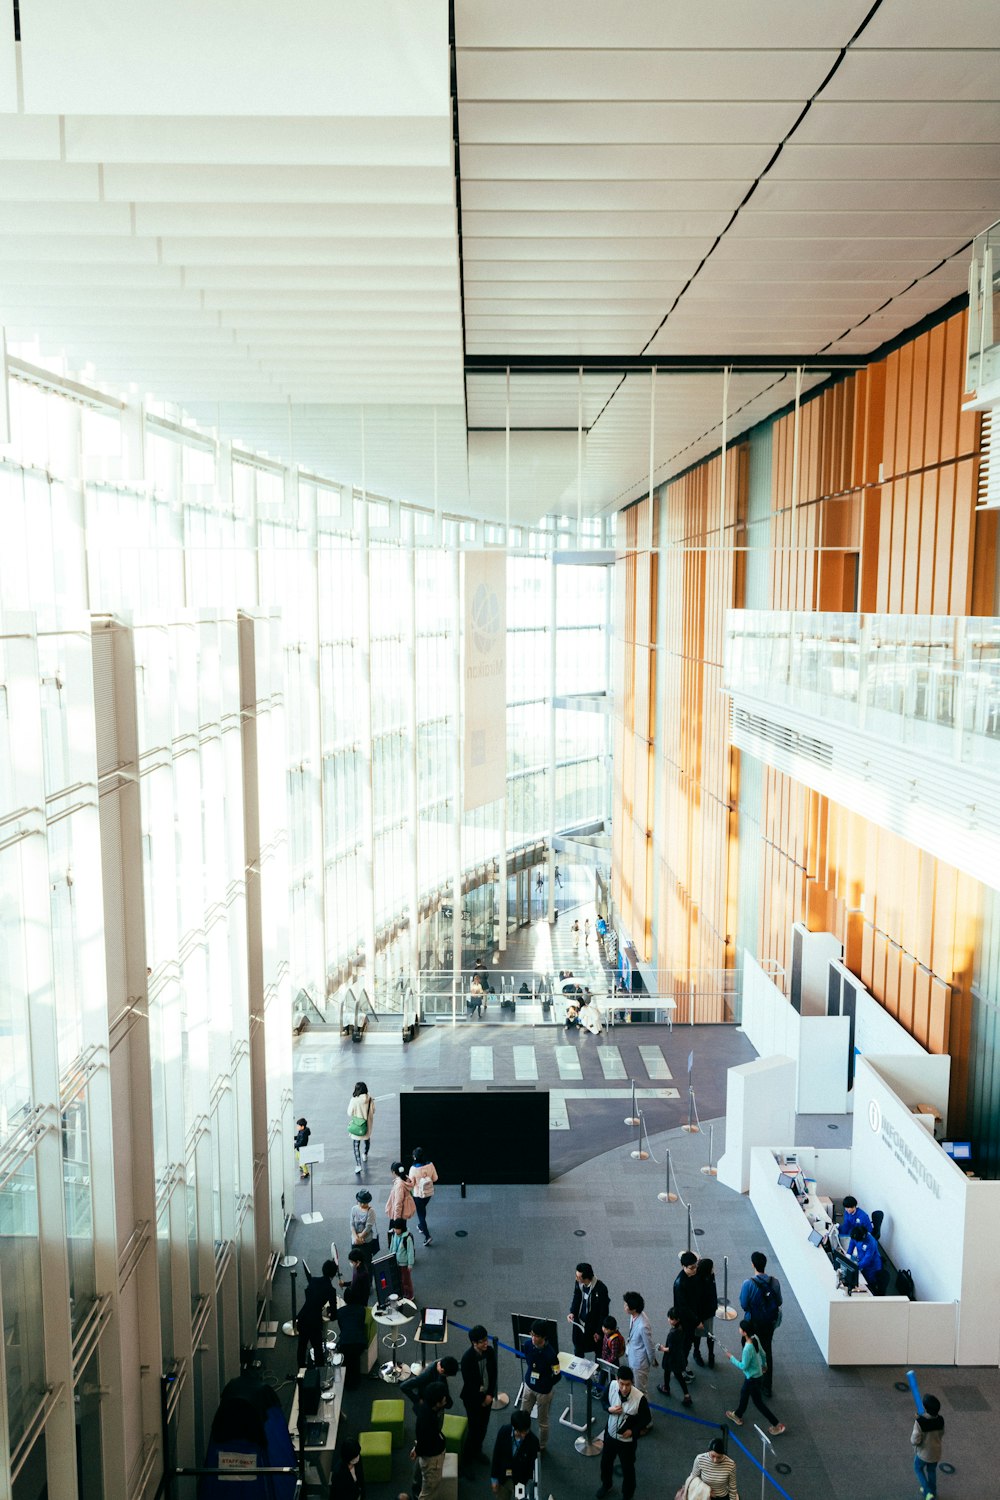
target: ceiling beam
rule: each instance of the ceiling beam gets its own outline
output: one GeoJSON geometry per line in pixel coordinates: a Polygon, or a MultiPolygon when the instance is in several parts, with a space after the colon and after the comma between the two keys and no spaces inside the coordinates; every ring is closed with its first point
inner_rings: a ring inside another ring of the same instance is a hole
{"type": "Polygon", "coordinates": [[[657,370],[661,372],[695,372],[720,371],[726,368],[736,371],[755,372],[792,371],[799,367],[806,371],[852,371],[866,367],[871,356],[851,354],[646,354],[624,355],[595,354],[583,355],[503,353],[497,354],[465,354],[466,375],[503,373],[507,370],[523,374],[610,372],[624,373],[657,370]]]}

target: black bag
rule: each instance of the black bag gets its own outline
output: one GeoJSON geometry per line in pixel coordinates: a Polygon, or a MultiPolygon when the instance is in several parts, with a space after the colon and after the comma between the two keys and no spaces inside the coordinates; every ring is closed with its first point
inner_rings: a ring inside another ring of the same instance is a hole
{"type": "Polygon", "coordinates": [[[896,1295],[904,1296],[915,1302],[915,1286],[911,1272],[906,1269],[898,1269],[896,1273],[896,1295]]]}

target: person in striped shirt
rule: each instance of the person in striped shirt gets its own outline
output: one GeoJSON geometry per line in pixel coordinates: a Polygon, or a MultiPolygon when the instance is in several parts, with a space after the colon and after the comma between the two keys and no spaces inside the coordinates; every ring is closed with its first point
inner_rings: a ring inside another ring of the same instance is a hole
{"type": "Polygon", "coordinates": [[[721,1438],[716,1438],[710,1445],[708,1450],[700,1454],[695,1458],[689,1479],[697,1478],[707,1485],[714,1500],[739,1500],[736,1479],[736,1467],[734,1461],[725,1452],[724,1443],[721,1438]]]}

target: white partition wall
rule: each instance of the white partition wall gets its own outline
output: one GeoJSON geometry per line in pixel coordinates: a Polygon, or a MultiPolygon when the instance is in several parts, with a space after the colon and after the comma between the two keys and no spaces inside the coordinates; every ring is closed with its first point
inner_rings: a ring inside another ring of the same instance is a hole
{"type": "Polygon", "coordinates": [[[850,1025],[847,1017],[799,1013],[769,975],[765,973],[749,952],[745,951],[742,1027],[761,1057],[782,1056],[792,1058],[796,1065],[796,1085],[795,1106],[799,1113],[842,1114],[847,1108],[847,1071],[850,1025]]]}
{"type": "Polygon", "coordinates": [[[794,1138],[796,1066],[792,1058],[777,1056],[759,1060],[729,1069],[728,1078],[726,1125],[726,1150],[718,1164],[718,1179],[724,1185],[738,1192],[746,1192],[750,1185],[750,1161],[753,1148],[794,1138]]]}
{"type": "Polygon", "coordinates": [[[880,1065],[861,1058],[856,1073],[852,1189],[870,1210],[883,1206],[891,1216],[885,1240],[892,1261],[911,1270],[920,1301],[958,1303],[957,1364],[1000,1363],[1000,1303],[986,1290],[995,1285],[997,1245],[1000,1241],[1000,1182],[972,1180],[950,1159],[911,1110],[935,1084],[933,1076],[924,1081],[898,1066],[895,1084],[889,1082],[890,1069],[903,1060],[885,1059],[885,1075],[880,1065]]]}

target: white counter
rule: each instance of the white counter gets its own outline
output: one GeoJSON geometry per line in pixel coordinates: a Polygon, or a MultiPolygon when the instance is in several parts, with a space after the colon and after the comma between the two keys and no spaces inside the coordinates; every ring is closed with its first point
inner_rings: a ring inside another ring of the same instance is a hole
{"type": "MultiPolygon", "coordinates": [[[[837,1285],[836,1271],[824,1250],[808,1241],[812,1227],[794,1193],[779,1182],[780,1160],[774,1149],[754,1148],[751,1152],[750,1199],[781,1264],[788,1289],[798,1303],[825,1359],[829,1365],[900,1365],[905,1369],[911,1363],[954,1363],[956,1355],[956,1303],[911,1302],[904,1297],[877,1297],[863,1293],[851,1295],[837,1285]]],[[[840,1198],[849,1188],[850,1151],[799,1152],[799,1158],[816,1159],[817,1192],[840,1198]]]]}

